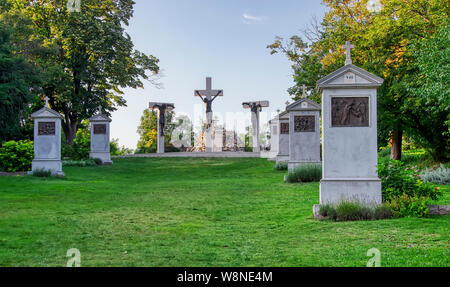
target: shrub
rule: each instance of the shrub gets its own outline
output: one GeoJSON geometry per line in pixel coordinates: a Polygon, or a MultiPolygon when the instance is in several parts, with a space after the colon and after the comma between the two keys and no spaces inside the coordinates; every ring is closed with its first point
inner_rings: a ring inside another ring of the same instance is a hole
{"type": "Polygon", "coordinates": [[[389,206],[385,204],[378,206],[370,206],[362,204],[358,202],[353,201],[344,201],[336,206],[329,204],[321,205],[320,207],[319,214],[324,217],[336,221],[347,221],[366,220],[370,220],[387,219],[392,218],[392,214],[391,210],[389,206]]]}
{"type": "Polygon", "coordinates": [[[82,167],[89,166],[93,166],[97,165],[94,159],[89,159],[85,160],[64,160],[63,163],[64,166],[75,166],[82,167]]]}
{"type": "Polygon", "coordinates": [[[288,172],[286,179],[289,182],[311,182],[320,181],[322,177],[322,168],[321,164],[301,164],[292,170],[288,172]]]}
{"type": "Polygon", "coordinates": [[[103,163],[102,159],[98,158],[94,158],[93,161],[94,161],[96,165],[102,165],[103,163]]]}
{"type": "Polygon", "coordinates": [[[3,170],[9,172],[28,171],[31,169],[31,165],[34,155],[34,149],[33,142],[28,140],[21,141],[9,141],[4,143],[0,149],[0,164],[3,170]]]}
{"type": "Polygon", "coordinates": [[[288,163],[284,162],[277,162],[279,163],[275,163],[274,168],[276,170],[287,170],[288,168],[288,163]]]}
{"type": "Polygon", "coordinates": [[[64,158],[70,158],[74,160],[84,160],[89,159],[90,149],[90,132],[88,128],[88,121],[83,121],[79,127],[72,145],[67,145],[63,140],[62,149],[62,154],[64,158]]]}
{"type": "Polygon", "coordinates": [[[388,161],[383,161],[378,164],[378,173],[381,179],[382,183],[383,201],[390,201],[392,198],[401,196],[405,194],[411,197],[417,196],[418,197],[429,197],[436,201],[442,194],[440,190],[429,183],[424,183],[417,174],[416,176],[413,171],[405,168],[402,162],[394,160],[390,160],[388,161]]]}
{"type": "Polygon", "coordinates": [[[445,167],[442,163],[438,168],[434,170],[430,169],[427,168],[420,176],[420,177],[423,181],[427,183],[442,184],[449,184],[450,182],[450,169],[445,167]]]}
{"type": "Polygon", "coordinates": [[[51,177],[51,171],[47,170],[37,170],[33,172],[33,176],[38,177],[51,177]]]}
{"type": "Polygon", "coordinates": [[[388,205],[394,217],[426,217],[429,213],[429,207],[428,209],[429,197],[424,197],[410,196],[406,194],[396,197],[392,198],[388,205]]]}

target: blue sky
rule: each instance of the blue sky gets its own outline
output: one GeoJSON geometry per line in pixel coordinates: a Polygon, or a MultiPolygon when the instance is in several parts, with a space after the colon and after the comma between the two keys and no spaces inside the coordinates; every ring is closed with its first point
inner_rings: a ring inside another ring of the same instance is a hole
{"type": "MultiPolygon", "coordinates": [[[[267,118],[278,109],[283,109],[289,97],[286,91],[293,84],[290,64],[283,55],[270,55],[267,45],[273,42],[275,36],[287,37],[299,33],[315,15],[319,20],[326,10],[319,0],[141,0],[135,0],[134,15],[127,30],[135,45],[136,49],[159,58],[163,75],[160,81],[164,87],[159,90],[146,81],[144,89],[125,89],[125,97],[128,107],[122,107],[112,115],[111,136],[119,139],[120,144],[128,147],[135,148],[138,138],[136,130],[141,116],[149,101],[161,101],[175,103],[177,113],[186,113],[194,117],[195,109],[199,110],[202,106],[200,100],[194,97],[194,89],[205,89],[205,76],[211,76],[213,88],[224,90],[224,97],[216,99],[213,105],[213,111],[225,117],[227,112],[239,112],[250,113],[242,109],[242,102],[252,100],[270,100],[267,118]]],[[[262,122],[266,120],[263,115],[262,122]]]]}

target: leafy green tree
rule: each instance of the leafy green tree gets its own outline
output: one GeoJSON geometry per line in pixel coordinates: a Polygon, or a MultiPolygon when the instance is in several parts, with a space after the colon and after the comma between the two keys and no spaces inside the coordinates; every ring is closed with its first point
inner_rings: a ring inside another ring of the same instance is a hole
{"type": "Polygon", "coordinates": [[[438,32],[416,46],[414,54],[417,72],[403,79],[402,83],[405,85],[409,95],[406,99],[405,110],[412,124],[415,128],[408,127],[408,133],[412,135],[414,141],[429,150],[434,159],[441,162],[448,161],[450,132],[449,134],[450,117],[450,21],[448,21],[441,26],[438,32]]]}
{"type": "Polygon", "coordinates": [[[32,100],[33,85],[37,84],[38,78],[33,71],[32,67],[25,60],[22,56],[13,55],[13,48],[10,42],[10,28],[0,24],[0,143],[9,140],[23,138],[27,137],[23,134],[27,116],[29,110],[28,105],[32,100]]]}
{"type": "MultiPolygon", "coordinates": [[[[158,124],[157,111],[152,111],[148,109],[145,109],[141,117],[140,124],[137,131],[140,137],[137,146],[136,153],[155,153],[157,150],[157,126],[158,124]]],[[[168,150],[172,149],[171,141],[171,137],[172,133],[176,126],[176,122],[174,122],[174,117],[175,113],[172,111],[166,111],[166,123],[164,131],[165,146],[168,150]]]]}
{"type": "Polygon", "coordinates": [[[25,23],[19,33],[14,38],[17,42],[18,52],[27,56],[27,59],[40,68],[43,80],[42,93],[50,98],[50,104],[53,109],[61,113],[64,117],[62,125],[67,144],[72,145],[79,124],[93,115],[97,106],[101,105],[107,114],[126,104],[121,91],[126,87],[136,88],[143,87],[142,79],[155,83],[153,77],[159,72],[158,59],[150,55],[146,55],[134,49],[130,36],[124,31],[133,14],[133,0],[81,0],[81,12],[70,12],[66,7],[67,1],[42,0],[38,1],[18,0],[2,0],[0,19],[14,24],[25,23]]]}

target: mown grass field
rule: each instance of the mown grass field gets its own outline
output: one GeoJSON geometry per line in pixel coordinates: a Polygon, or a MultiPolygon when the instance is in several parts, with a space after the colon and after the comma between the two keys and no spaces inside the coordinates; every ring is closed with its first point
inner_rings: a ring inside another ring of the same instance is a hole
{"type": "MultiPolygon", "coordinates": [[[[77,248],[81,251],[81,266],[365,266],[369,258],[366,254],[369,248],[378,248],[381,252],[381,266],[450,266],[450,216],[355,222],[315,221],[312,215],[312,206],[319,201],[318,183],[304,184],[283,184],[284,172],[272,170],[273,163],[263,159],[199,159],[177,158],[136,158],[132,159],[116,159],[113,166],[93,167],[66,167],[66,179],[25,177],[0,177],[0,266],[65,266],[68,259],[65,254],[69,248],[77,248]]],[[[450,190],[447,185],[444,189],[445,196],[439,203],[450,204],[450,190]]]]}

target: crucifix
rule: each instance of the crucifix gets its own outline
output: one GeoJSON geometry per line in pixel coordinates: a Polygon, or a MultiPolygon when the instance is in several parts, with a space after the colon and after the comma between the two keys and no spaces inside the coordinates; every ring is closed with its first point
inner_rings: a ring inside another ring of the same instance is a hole
{"type": "Polygon", "coordinates": [[[164,147],[164,127],[165,129],[166,119],[165,114],[166,110],[171,110],[175,108],[175,107],[173,103],[166,103],[150,102],[149,104],[149,108],[153,110],[157,109],[158,111],[157,139],[157,153],[163,153],[165,152],[164,147]]]}
{"type": "Polygon", "coordinates": [[[355,46],[354,45],[349,42],[351,41],[346,41],[346,44],[342,46],[346,51],[346,56],[345,65],[347,65],[352,64],[351,53],[351,49],[355,48],[355,46]]]}
{"type": "Polygon", "coordinates": [[[212,90],[212,81],[211,77],[206,77],[206,90],[195,90],[194,96],[199,96],[205,104],[206,108],[206,117],[207,121],[206,130],[206,152],[212,152],[212,129],[211,131],[213,115],[212,108],[212,103],[215,99],[215,98],[219,96],[223,96],[223,90],[212,90]]]}
{"type": "Polygon", "coordinates": [[[252,139],[253,137],[253,152],[260,152],[259,128],[259,113],[261,112],[263,107],[269,107],[269,101],[256,101],[254,102],[245,102],[242,104],[245,110],[246,109],[250,109],[251,111],[251,116],[253,132],[252,139]]]}

